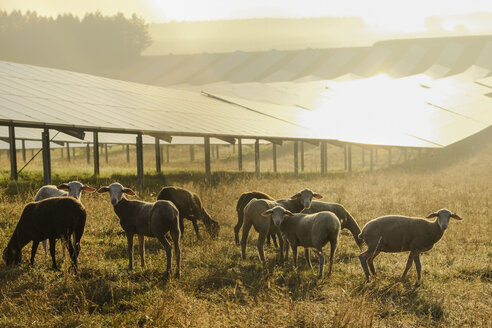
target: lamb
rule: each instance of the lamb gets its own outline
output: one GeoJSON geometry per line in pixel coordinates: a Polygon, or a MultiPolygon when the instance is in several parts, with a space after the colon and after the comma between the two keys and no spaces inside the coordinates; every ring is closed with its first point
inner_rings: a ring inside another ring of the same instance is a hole
{"type": "Polygon", "coordinates": [[[172,202],[176,206],[179,211],[179,222],[181,234],[184,232],[184,218],[191,220],[193,224],[197,238],[200,239],[199,231],[197,223],[197,220],[201,220],[206,227],[209,234],[212,238],[216,238],[218,235],[220,227],[217,221],[213,220],[204,208],[200,199],[199,196],[183,188],[177,187],[164,187],[159,193],[156,200],[167,200],[172,202]]]}
{"type": "MultiPolygon", "coordinates": [[[[325,259],[322,249],[329,241],[331,246],[330,253],[330,261],[328,275],[332,274],[331,273],[341,225],[343,225],[344,219],[339,219],[334,213],[327,211],[323,211],[313,214],[306,214],[302,213],[294,214],[280,206],[276,206],[264,212],[261,215],[271,217],[275,225],[280,228],[282,234],[291,246],[293,254],[294,266],[297,267],[297,246],[303,246],[307,250],[313,247],[318,253],[320,266],[318,277],[322,279],[325,259]]],[[[308,261],[309,266],[312,267],[309,259],[308,261]]]]}
{"type": "MultiPolygon", "coordinates": [[[[244,223],[241,244],[242,259],[245,259],[246,255],[246,244],[250,228],[252,225],[259,234],[257,245],[260,261],[265,262],[263,247],[267,234],[274,234],[278,236],[279,240],[282,240],[280,231],[278,228],[271,224],[272,220],[266,220],[261,214],[266,210],[275,206],[279,205],[287,209],[292,212],[299,212],[306,208],[310,207],[313,198],[323,198],[320,194],[314,192],[309,189],[305,189],[295,194],[289,199],[284,199],[275,201],[263,199],[253,199],[244,207],[244,223]]],[[[280,246],[280,260],[283,260],[283,244],[281,241],[280,246]]]]}
{"type": "Polygon", "coordinates": [[[80,251],[80,241],[84,231],[86,219],[86,212],[85,208],[80,201],[70,197],[54,197],[36,202],[32,202],[26,205],[22,213],[19,221],[7,246],[3,253],[3,258],[7,265],[19,264],[21,261],[22,248],[32,240],[32,245],[30,263],[34,266],[34,260],[39,242],[48,238],[50,243],[50,252],[54,269],[58,269],[55,257],[55,242],[57,238],[61,238],[68,249],[74,270],[77,271],[77,258],[80,251]],[[73,245],[70,236],[74,233],[74,243],[73,245]]]}
{"type": "Polygon", "coordinates": [[[100,193],[109,192],[112,205],[116,214],[120,220],[120,224],[126,234],[128,243],[129,270],[133,270],[133,238],[136,233],[139,241],[139,251],[141,262],[141,267],[145,266],[144,254],[145,252],[144,237],[154,237],[158,239],[165,249],[167,260],[167,276],[171,271],[171,253],[172,247],[165,237],[166,233],[169,232],[173,241],[177,267],[176,278],[180,276],[180,259],[181,255],[179,242],[180,236],[180,231],[178,222],[179,212],[175,205],[171,201],[159,200],[153,203],[134,200],[128,200],[122,195],[125,194],[134,196],[135,194],[131,189],[123,187],[120,183],[114,183],[110,185],[101,188],[96,192],[100,193]]]}
{"type": "Polygon", "coordinates": [[[358,237],[361,231],[357,223],[350,213],[345,209],[343,205],[335,203],[329,203],[321,201],[312,201],[310,208],[302,211],[302,213],[311,214],[323,211],[329,211],[334,213],[339,219],[343,220],[344,224],[342,224],[341,229],[348,229],[352,234],[355,241],[359,248],[362,248],[363,240],[358,237]]]}
{"type": "MultiPolygon", "coordinates": [[[[46,185],[41,187],[36,194],[34,200],[37,201],[53,197],[66,196],[70,196],[76,199],[80,200],[82,191],[90,192],[94,192],[96,189],[83,184],[78,181],[70,181],[72,182],[62,184],[58,186],[50,185],[46,185]],[[66,190],[68,191],[61,191],[66,190]]],[[[43,239],[42,243],[45,254],[47,254],[47,241],[43,239]]]]}
{"type": "Polygon", "coordinates": [[[421,281],[421,270],[420,253],[430,250],[441,238],[449,223],[450,217],[458,220],[462,220],[462,218],[446,209],[442,209],[437,212],[428,215],[427,218],[438,217],[433,222],[420,218],[393,215],[380,217],[369,221],[363,228],[359,237],[363,239],[368,247],[367,251],[360,254],[359,258],[367,280],[370,278],[370,272],[373,276],[376,274],[373,262],[374,258],[381,252],[401,252],[410,251],[406,266],[401,279],[405,279],[407,273],[411,267],[414,261],[418,277],[417,282],[421,281]]]}
{"type": "MultiPolygon", "coordinates": [[[[251,192],[246,192],[242,194],[239,198],[237,202],[236,209],[237,213],[238,221],[234,228],[234,232],[236,245],[239,245],[239,232],[243,224],[244,216],[244,208],[253,198],[260,199],[266,199],[274,201],[274,198],[265,193],[257,191],[253,191],[251,192]]],[[[270,240],[270,237],[273,237],[275,247],[277,247],[275,235],[274,233],[270,234],[269,232],[268,236],[268,240],[270,240]]]]}

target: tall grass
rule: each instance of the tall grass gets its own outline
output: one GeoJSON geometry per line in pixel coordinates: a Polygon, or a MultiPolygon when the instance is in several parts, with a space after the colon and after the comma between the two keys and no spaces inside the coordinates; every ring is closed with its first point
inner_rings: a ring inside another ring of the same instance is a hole
{"type": "MultiPolygon", "coordinates": [[[[0,263],[0,325],[7,327],[41,326],[98,327],[112,326],[183,327],[405,327],[429,326],[450,327],[488,327],[492,316],[492,241],[492,224],[490,218],[492,145],[468,157],[451,159],[431,166],[414,162],[370,173],[365,170],[350,174],[331,174],[325,177],[307,173],[298,178],[286,173],[265,175],[261,180],[255,180],[251,174],[238,174],[221,170],[212,186],[202,183],[201,164],[195,168],[188,166],[187,149],[183,147],[181,164],[176,164],[176,172],[165,171],[165,178],[147,171],[148,188],[136,198],[152,201],[163,183],[178,184],[199,194],[206,208],[221,225],[220,238],[211,241],[201,224],[203,240],[197,241],[190,222],[186,221],[182,244],[182,278],[165,278],[165,257],[163,249],[156,240],[147,239],[147,267],[127,271],[126,239],[106,195],[84,194],[82,200],[87,207],[88,218],[80,256],[80,273],[76,277],[67,271],[68,263],[63,263],[61,273],[50,270],[50,259],[39,250],[34,268],[27,265],[29,247],[24,248],[23,265],[11,269],[0,263]],[[378,278],[366,285],[358,257],[360,251],[349,234],[342,232],[332,276],[317,280],[316,262],[312,271],[301,257],[298,269],[293,268],[292,261],[282,264],[277,261],[277,249],[266,247],[267,264],[261,265],[256,252],[257,233],[251,230],[247,248],[247,260],[241,260],[239,248],[234,244],[233,227],[236,222],[235,205],[240,193],[258,189],[279,198],[289,196],[306,186],[324,195],[324,201],[340,202],[352,213],[361,227],[369,220],[378,216],[395,213],[420,217],[443,207],[456,211],[465,220],[452,222],[441,241],[422,256],[423,284],[415,286],[416,273],[413,267],[407,282],[398,279],[404,268],[407,254],[381,254],[375,261],[378,278]]],[[[41,182],[41,174],[32,169],[16,184],[7,182],[5,170],[0,187],[0,248],[5,247],[24,206],[41,182]]],[[[90,165],[84,169],[55,167],[57,182],[77,178],[94,186],[118,180],[130,186],[135,186],[134,172],[110,167],[117,162],[126,163],[125,154],[121,149],[119,154],[111,154],[107,173],[103,170],[100,178],[92,177],[90,165]]],[[[146,167],[152,167],[152,153],[148,149],[146,167]]],[[[231,171],[237,164],[231,154],[231,171]]],[[[291,154],[289,149],[283,156],[287,160],[291,154]]],[[[319,153],[313,146],[313,158],[319,153]]]]}

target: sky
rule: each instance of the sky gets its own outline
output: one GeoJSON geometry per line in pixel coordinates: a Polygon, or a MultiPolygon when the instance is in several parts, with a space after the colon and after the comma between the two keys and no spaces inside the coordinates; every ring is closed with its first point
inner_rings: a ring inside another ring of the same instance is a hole
{"type": "Polygon", "coordinates": [[[143,18],[149,23],[155,23],[173,21],[184,21],[278,17],[298,18],[334,16],[338,17],[349,16],[360,16],[369,24],[391,29],[397,31],[421,31],[425,29],[424,22],[427,16],[445,16],[481,12],[492,12],[492,0],[415,0],[411,1],[389,0],[345,0],[341,1],[323,0],[304,0],[300,1],[278,0],[0,0],[0,9],[10,11],[16,9],[25,10],[34,10],[42,15],[55,16],[61,13],[72,13],[78,16],[82,16],[87,12],[99,11],[106,15],[112,15],[118,12],[123,12],[127,17],[134,13],[143,18]]]}

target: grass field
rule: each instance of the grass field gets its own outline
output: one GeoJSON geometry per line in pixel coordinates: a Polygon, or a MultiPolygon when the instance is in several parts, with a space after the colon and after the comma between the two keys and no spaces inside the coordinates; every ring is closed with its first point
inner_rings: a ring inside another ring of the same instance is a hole
{"type": "MultiPolygon", "coordinates": [[[[63,263],[61,272],[51,271],[51,260],[39,248],[34,268],[28,266],[29,245],[24,248],[22,266],[10,268],[0,263],[0,326],[9,327],[40,326],[81,327],[125,326],[166,327],[449,327],[490,327],[492,314],[492,225],[489,211],[492,193],[492,146],[488,144],[466,157],[432,157],[385,169],[383,164],[372,174],[359,170],[350,175],[333,173],[325,177],[309,173],[316,171],[315,164],[297,179],[290,174],[269,174],[260,180],[253,179],[251,174],[222,174],[211,187],[202,183],[202,163],[190,164],[184,148],[181,158],[165,168],[166,182],[181,185],[199,194],[206,208],[221,225],[220,238],[211,241],[201,224],[204,239],[197,241],[190,222],[185,222],[185,231],[182,241],[182,278],[165,278],[165,254],[156,240],[147,239],[147,267],[141,269],[136,251],[134,271],[127,271],[126,240],[107,195],[85,194],[82,200],[87,207],[88,217],[79,260],[79,276],[68,273],[68,262],[63,263]],[[252,229],[248,242],[247,260],[241,260],[239,247],[234,244],[233,227],[236,222],[235,204],[242,191],[260,190],[279,198],[287,197],[306,187],[321,193],[326,201],[343,203],[362,227],[369,219],[388,214],[424,216],[445,206],[465,219],[452,222],[440,242],[422,257],[423,283],[415,287],[416,274],[413,267],[407,281],[399,281],[408,254],[381,254],[375,261],[378,278],[366,284],[357,256],[360,252],[350,235],[343,231],[331,276],[318,281],[316,260],[313,271],[307,268],[304,259],[300,256],[298,269],[293,268],[292,261],[282,264],[277,260],[277,249],[266,247],[267,264],[262,266],[256,252],[257,233],[252,229]]],[[[0,183],[0,249],[7,244],[25,203],[31,200],[41,180],[38,165],[25,173],[18,184],[9,182],[5,164],[0,183]]],[[[114,148],[106,169],[102,155],[102,177],[91,177],[91,167],[57,162],[53,163],[55,183],[76,177],[97,187],[117,179],[133,187],[135,183],[133,166],[125,167],[124,153],[114,148]]],[[[147,189],[138,195],[138,199],[153,200],[164,179],[147,171],[147,189]]],[[[237,164],[232,153],[222,152],[224,159],[214,162],[212,169],[233,170],[237,164]]],[[[290,171],[292,153],[287,150],[279,160],[284,171],[290,171]]],[[[153,168],[152,151],[147,150],[145,168],[153,168]]],[[[312,147],[312,162],[319,166],[319,153],[312,147]]],[[[331,171],[343,170],[343,162],[336,162],[331,171]]],[[[245,165],[249,171],[252,165],[250,160],[245,165]]],[[[0,162],[7,163],[3,153],[0,162]]],[[[385,161],[380,152],[380,164],[385,161]]]]}

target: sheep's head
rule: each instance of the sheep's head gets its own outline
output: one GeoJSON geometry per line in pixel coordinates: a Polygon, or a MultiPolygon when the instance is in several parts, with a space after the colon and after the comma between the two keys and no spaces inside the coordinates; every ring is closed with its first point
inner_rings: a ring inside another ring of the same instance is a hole
{"type": "Polygon", "coordinates": [[[262,213],[263,216],[269,216],[271,215],[273,221],[276,226],[280,226],[283,221],[285,216],[293,216],[294,214],[280,206],[276,206],[271,209],[267,210],[262,213]]]}
{"type": "Polygon", "coordinates": [[[437,217],[437,221],[442,231],[444,231],[448,226],[450,218],[453,218],[457,220],[461,220],[463,219],[456,214],[446,209],[442,209],[437,212],[432,213],[426,217],[429,218],[437,217]]]}
{"type": "Polygon", "coordinates": [[[11,247],[7,247],[3,252],[3,253],[2,257],[5,262],[7,266],[17,265],[21,262],[21,258],[22,252],[14,249],[11,247]]]}
{"type": "Polygon", "coordinates": [[[71,182],[57,186],[57,189],[64,190],[68,191],[68,196],[74,197],[76,199],[80,200],[81,192],[84,191],[88,192],[92,192],[96,191],[96,189],[83,184],[77,181],[71,181],[71,182]]]}
{"type": "Polygon", "coordinates": [[[324,196],[317,193],[316,193],[309,189],[304,189],[292,196],[291,195],[291,199],[298,199],[300,203],[304,206],[304,209],[309,209],[313,198],[320,199],[324,196]]]}
{"type": "Polygon", "coordinates": [[[105,187],[101,187],[97,192],[100,193],[109,192],[110,196],[110,199],[113,206],[117,205],[121,200],[123,196],[123,192],[129,195],[135,196],[135,194],[131,189],[123,187],[120,183],[114,183],[110,185],[105,187]]]}

